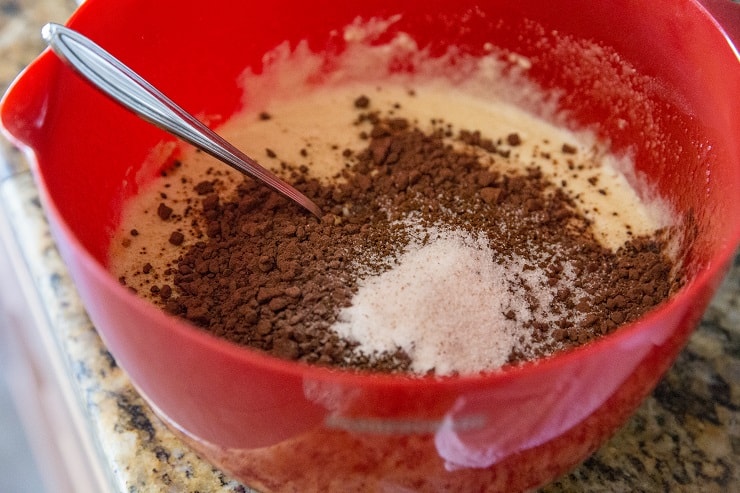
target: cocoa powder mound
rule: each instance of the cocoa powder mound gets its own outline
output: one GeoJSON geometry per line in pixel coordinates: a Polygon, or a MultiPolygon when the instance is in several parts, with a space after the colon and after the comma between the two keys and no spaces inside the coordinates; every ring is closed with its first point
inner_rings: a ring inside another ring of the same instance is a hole
{"type": "MultiPolygon", "coordinates": [[[[668,231],[632,239],[615,253],[603,247],[589,231],[589,223],[566,193],[546,180],[536,167],[512,174],[495,171],[482,162],[476,148],[505,158],[522,141],[517,133],[490,139],[477,131],[460,131],[456,136],[440,122],[431,133],[424,133],[405,119],[383,117],[371,110],[368,97],[357,99],[358,121],[372,123],[372,131],[366,135],[368,147],[358,154],[345,151],[348,167],[329,184],[311,178],[299,164],[283,163],[289,174],[286,178],[327,213],[320,222],[279,195],[245,177],[233,196],[219,196],[209,181],[195,186],[206,227],[204,238],[184,250],[155,291],[164,309],[220,337],[288,359],[328,366],[388,372],[407,372],[411,360],[402,350],[384,354],[364,355],[353,350],[356,344],[340,338],[330,329],[342,308],[350,305],[362,277],[386,272],[411,240],[401,221],[412,213],[423,226],[442,224],[486,237],[502,262],[515,255],[528,261],[526,269],[540,269],[553,287],[568,273],[573,279],[571,287],[561,288],[546,308],[551,315],[545,320],[522,320],[520,329],[533,342],[513,351],[508,361],[516,363],[586,343],[642,316],[678,289],[684,281],[666,254],[668,231]],[[451,137],[464,145],[463,151],[448,144],[451,137]]],[[[543,302],[534,292],[527,302],[535,309],[543,302]]],[[[576,150],[564,144],[562,154],[573,154],[576,150]]],[[[171,216],[166,209],[159,208],[163,220],[171,216]]],[[[173,244],[182,244],[182,237],[171,239],[173,244]]]]}

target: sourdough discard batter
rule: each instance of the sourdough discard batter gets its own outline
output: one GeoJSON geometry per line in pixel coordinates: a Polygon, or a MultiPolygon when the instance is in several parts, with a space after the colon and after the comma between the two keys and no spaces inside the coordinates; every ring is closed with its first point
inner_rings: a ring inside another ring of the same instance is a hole
{"type": "MultiPolygon", "coordinates": [[[[383,139],[408,138],[408,128],[437,139],[441,154],[470,156],[479,168],[494,176],[488,184],[474,179],[482,205],[496,208],[501,200],[502,177],[531,177],[545,202],[556,196],[576,212],[596,247],[615,254],[633,239],[650,237],[670,224],[670,214],[660,200],[628,184],[629,159],[613,157],[586,135],[573,133],[504,100],[505,93],[485,95],[495,74],[490,65],[481,62],[466,81],[451,81],[437,74],[385,75],[363,82],[339,64],[335,75],[316,83],[312,55],[298,50],[260,76],[247,77],[245,111],[220,128],[218,132],[264,164],[290,179],[313,180],[322,187],[340,187],[348,182],[361,186],[355,167],[367,161],[380,167],[362,172],[364,180],[375,180],[374,172],[392,173],[383,139]],[[377,129],[400,120],[407,126],[385,137],[377,129]]],[[[354,254],[339,255],[342,272],[334,277],[349,290],[331,303],[323,322],[325,335],[295,336],[307,309],[291,312],[294,302],[322,308],[323,298],[309,299],[296,276],[289,287],[255,290],[243,306],[243,341],[284,357],[304,359],[304,346],[334,345],[342,349],[327,360],[312,356],[309,362],[374,368],[444,374],[495,369],[508,362],[535,357],[579,341],[582,336],[568,331],[571,325],[594,323],[590,304],[606,302],[577,282],[578,274],[566,259],[501,251],[496,245],[513,223],[500,222],[484,231],[449,218],[470,214],[469,210],[419,217],[411,212],[400,213],[388,202],[385,213],[401,242],[383,255],[369,252],[363,259],[354,254]],[[291,325],[287,333],[279,333],[279,326],[291,325]]],[[[222,205],[237,193],[242,177],[203,153],[185,149],[177,167],[152,182],[126,206],[120,231],[111,244],[110,269],[130,288],[192,321],[208,327],[211,307],[175,304],[197,270],[208,275],[199,244],[228,233],[212,230],[215,214],[224,212],[222,205]]],[[[351,221],[359,198],[343,207],[335,201],[330,221],[351,221]]],[[[268,274],[277,267],[268,249],[263,251],[252,270],[268,274]]],[[[609,323],[615,326],[629,320],[621,314],[609,323]]],[[[303,226],[287,225],[291,239],[303,226]]],[[[415,193],[411,185],[400,190],[405,198],[415,193]]],[[[484,207],[476,202],[460,202],[459,207],[484,207]]],[[[241,261],[236,256],[229,262],[229,272],[241,261]]],[[[215,333],[232,330],[230,320],[215,333]]],[[[455,201],[439,202],[454,210],[455,201]]],[[[435,207],[431,202],[418,202],[424,207],[435,207]]],[[[213,264],[213,276],[223,273],[213,264]]],[[[499,89],[506,85],[496,78],[499,89]]]]}

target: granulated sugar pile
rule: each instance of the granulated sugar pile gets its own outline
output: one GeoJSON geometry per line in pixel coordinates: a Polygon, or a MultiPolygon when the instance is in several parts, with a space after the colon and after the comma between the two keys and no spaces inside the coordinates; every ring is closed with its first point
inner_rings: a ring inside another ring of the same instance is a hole
{"type": "Polygon", "coordinates": [[[499,367],[506,362],[517,340],[516,324],[508,321],[504,315],[518,300],[508,292],[510,269],[493,262],[494,253],[484,242],[473,240],[467,233],[459,231],[444,232],[430,231],[431,238],[425,246],[412,243],[399,259],[397,267],[360,283],[350,306],[339,312],[339,322],[332,327],[340,336],[360,342],[357,349],[368,354],[378,353],[400,348],[410,357],[412,371],[424,373],[434,370],[445,373],[455,370],[466,372],[488,367],[499,367]],[[471,339],[486,341],[471,348],[465,343],[471,339]]]}
{"type": "Polygon", "coordinates": [[[504,365],[515,348],[523,349],[532,342],[527,333],[518,329],[520,321],[547,318],[547,313],[533,313],[526,300],[527,296],[535,296],[542,300],[551,299],[558,288],[548,285],[548,277],[534,269],[523,279],[525,261],[514,255],[512,259],[499,259],[484,238],[474,238],[466,231],[431,228],[415,232],[414,237],[393,268],[377,276],[359,281],[351,306],[340,310],[338,322],[331,326],[340,336],[359,343],[356,349],[369,354],[395,351],[398,347],[410,357],[412,371],[421,374],[432,372],[444,374],[455,372],[467,373],[504,365]],[[426,241],[422,244],[419,240],[422,236],[426,241]]]}

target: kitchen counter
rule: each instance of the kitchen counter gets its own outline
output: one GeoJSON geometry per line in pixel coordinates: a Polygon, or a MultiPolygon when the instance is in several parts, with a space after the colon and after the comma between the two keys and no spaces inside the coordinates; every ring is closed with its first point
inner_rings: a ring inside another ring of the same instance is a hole
{"type": "MultiPolygon", "coordinates": [[[[102,343],[87,316],[49,232],[32,175],[21,154],[2,141],[0,149],[0,221],[6,231],[2,231],[30,306],[41,314],[34,317],[58,377],[73,397],[67,400],[77,418],[75,425],[110,491],[131,493],[160,491],[189,492],[241,492],[252,491],[203,460],[164,426],[140,396],[102,343]]],[[[610,441],[571,473],[541,490],[545,492],[612,491],[740,491],[740,295],[740,255],[687,347],[652,394],[626,424],[610,441]]],[[[76,6],[69,0],[0,0],[0,88],[3,92],[14,76],[43,48],[38,34],[45,21],[63,22],[76,6]]]]}

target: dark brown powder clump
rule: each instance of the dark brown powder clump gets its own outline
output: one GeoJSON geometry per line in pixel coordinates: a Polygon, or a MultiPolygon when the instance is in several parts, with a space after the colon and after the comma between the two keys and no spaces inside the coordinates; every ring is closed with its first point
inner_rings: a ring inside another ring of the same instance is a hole
{"type": "MultiPolygon", "coordinates": [[[[517,173],[501,173],[482,163],[476,148],[503,157],[522,142],[518,133],[488,139],[476,131],[462,131],[455,137],[468,147],[456,151],[445,141],[450,129],[441,126],[427,135],[404,119],[385,118],[368,110],[371,102],[363,96],[356,101],[360,121],[373,123],[366,149],[358,154],[345,153],[350,165],[332,184],[320,183],[297,168],[289,172],[288,180],[319,205],[327,215],[320,221],[300,211],[293,203],[246,178],[233,196],[220,197],[208,181],[195,186],[206,228],[205,237],[182,252],[158,293],[166,310],[228,340],[286,358],[315,364],[395,372],[409,369],[409,357],[400,350],[385,354],[363,355],[352,350],[355,345],[329,330],[342,308],[350,305],[360,277],[377,274],[392,268],[392,261],[411,240],[401,221],[413,214],[420,225],[442,225],[485,237],[501,262],[515,255],[528,260],[527,268],[543,271],[550,286],[561,286],[567,268],[574,280],[567,286],[557,288],[556,296],[545,308],[552,315],[546,320],[521,320],[521,329],[533,343],[509,355],[512,363],[586,343],[640,317],[680,287],[682,281],[666,254],[667,231],[662,231],[652,237],[637,237],[615,252],[602,247],[590,232],[588,220],[578,213],[571,197],[545,179],[534,167],[517,173]]],[[[527,301],[533,310],[543,303],[534,293],[527,301]]],[[[181,245],[183,237],[178,233],[170,242],[181,245]]],[[[563,154],[573,154],[575,149],[564,145],[563,154]]],[[[160,211],[161,219],[173,219],[160,211]]],[[[513,311],[504,316],[516,320],[513,311]]]]}

